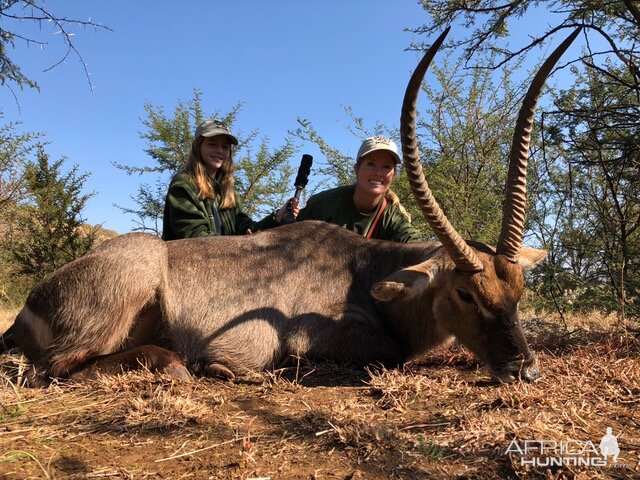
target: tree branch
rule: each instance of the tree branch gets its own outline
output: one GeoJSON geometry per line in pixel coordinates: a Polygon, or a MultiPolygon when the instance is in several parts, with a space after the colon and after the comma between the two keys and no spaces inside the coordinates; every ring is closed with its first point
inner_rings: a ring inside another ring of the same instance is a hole
{"type": "Polygon", "coordinates": [[[637,25],[640,26],[640,9],[638,6],[636,1],[632,0],[624,0],[624,3],[628,10],[630,12],[634,19],[637,25]]]}

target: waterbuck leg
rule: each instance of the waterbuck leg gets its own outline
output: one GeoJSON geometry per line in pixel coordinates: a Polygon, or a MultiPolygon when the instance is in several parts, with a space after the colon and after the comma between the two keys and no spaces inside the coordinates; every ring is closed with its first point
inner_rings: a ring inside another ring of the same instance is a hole
{"type": "Polygon", "coordinates": [[[332,319],[324,318],[321,322],[317,318],[297,319],[296,323],[297,327],[288,338],[288,351],[295,355],[306,356],[310,358],[322,358],[349,362],[358,365],[375,365],[393,368],[404,362],[404,356],[396,341],[390,336],[371,313],[366,310],[350,304],[342,314],[332,319]]]}
{"type": "Polygon", "coordinates": [[[174,353],[164,348],[154,345],[144,345],[111,354],[96,357],[87,362],[69,376],[73,380],[83,380],[95,378],[99,374],[116,374],[128,371],[146,368],[153,372],[164,373],[178,380],[187,382],[191,380],[191,376],[182,360],[174,353]]]}
{"type": "Polygon", "coordinates": [[[209,377],[216,377],[231,380],[235,379],[235,374],[228,368],[224,364],[214,362],[207,365],[204,368],[205,375],[209,377]]]}

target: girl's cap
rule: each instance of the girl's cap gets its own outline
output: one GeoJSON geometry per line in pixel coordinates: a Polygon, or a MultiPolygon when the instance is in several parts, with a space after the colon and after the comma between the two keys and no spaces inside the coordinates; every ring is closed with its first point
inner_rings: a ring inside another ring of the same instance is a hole
{"type": "Polygon", "coordinates": [[[195,134],[195,138],[198,138],[200,136],[209,137],[213,137],[219,135],[226,135],[230,140],[233,145],[238,145],[238,141],[236,137],[232,135],[228,127],[222,122],[218,120],[206,120],[199,125],[196,129],[195,134]]]}

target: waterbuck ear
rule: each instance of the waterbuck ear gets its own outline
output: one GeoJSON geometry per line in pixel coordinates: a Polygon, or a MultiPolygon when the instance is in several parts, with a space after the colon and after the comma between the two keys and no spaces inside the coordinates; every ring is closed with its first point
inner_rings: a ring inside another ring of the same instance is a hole
{"type": "Polygon", "coordinates": [[[420,294],[432,283],[439,269],[436,262],[430,260],[420,264],[401,270],[392,274],[383,280],[373,285],[370,293],[375,300],[382,302],[387,302],[402,298],[406,298],[420,294]]]}
{"type": "Polygon", "coordinates": [[[543,262],[546,258],[547,254],[546,250],[532,248],[522,247],[519,254],[519,263],[525,271],[529,270],[534,268],[543,262]]]}

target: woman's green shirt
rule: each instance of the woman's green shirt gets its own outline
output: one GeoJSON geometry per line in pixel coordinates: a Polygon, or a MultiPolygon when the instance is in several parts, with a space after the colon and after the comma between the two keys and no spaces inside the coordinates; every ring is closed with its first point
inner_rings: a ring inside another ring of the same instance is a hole
{"type": "MultiPolygon", "coordinates": [[[[341,226],[360,235],[366,236],[378,212],[380,206],[373,212],[369,214],[363,214],[358,212],[353,202],[353,197],[355,186],[351,185],[331,189],[310,197],[305,207],[299,213],[296,221],[313,220],[321,220],[341,226]]],[[[413,227],[408,219],[395,204],[389,202],[371,237],[373,238],[408,243],[418,242],[423,240],[419,231],[413,227]]]]}

